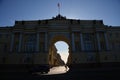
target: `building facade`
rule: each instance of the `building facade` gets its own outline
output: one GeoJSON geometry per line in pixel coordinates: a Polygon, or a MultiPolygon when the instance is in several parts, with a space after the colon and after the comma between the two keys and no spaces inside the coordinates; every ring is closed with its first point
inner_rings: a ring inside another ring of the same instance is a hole
{"type": "Polygon", "coordinates": [[[103,21],[101,20],[82,20],[72,19],[68,19],[64,17],[59,14],[51,19],[42,20],[26,21],[15,21],[15,25],[6,27],[0,27],[0,64],[49,64],[53,62],[50,62],[53,52],[57,52],[51,47],[53,47],[55,42],[60,41],[65,41],[69,46],[69,51],[68,64],[72,64],[89,63],[96,63],[115,62],[120,62],[120,26],[110,26],[104,25],[103,21]]]}

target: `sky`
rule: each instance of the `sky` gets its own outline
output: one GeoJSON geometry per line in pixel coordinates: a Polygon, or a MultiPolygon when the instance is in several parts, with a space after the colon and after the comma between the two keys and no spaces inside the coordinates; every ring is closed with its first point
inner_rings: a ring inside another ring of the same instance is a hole
{"type": "Polygon", "coordinates": [[[0,0],[0,27],[9,26],[13,26],[15,21],[18,20],[37,20],[50,19],[55,16],[58,15],[58,7],[57,5],[59,2],[60,6],[60,14],[67,17],[67,18],[72,19],[90,20],[103,20],[103,21],[105,25],[114,26],[120,26],[120,0],[0,0]]]}
{"type": "Polygon", "coordinates": [[[67,63],[67,61],[69,53],[69,46],[66,42],[62,41],[59,41],[55,43],[55,47],[57,48],[57,53],[60,54],[62,60],[66,63],[67,63]]]}

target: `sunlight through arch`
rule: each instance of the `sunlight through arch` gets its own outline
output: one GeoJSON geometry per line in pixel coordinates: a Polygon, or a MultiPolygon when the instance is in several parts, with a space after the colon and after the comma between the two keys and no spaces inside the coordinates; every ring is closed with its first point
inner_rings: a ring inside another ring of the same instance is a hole
{"type": "Polygon", "coordinates": [[[58,41],[53,45],[55,45],[57,49],[57,53],[59,53],[61,57],[61,58],[65,63],[66,64],[68,59],[69,53],[69,48],[68,44],[64,41],[58,41]]]}

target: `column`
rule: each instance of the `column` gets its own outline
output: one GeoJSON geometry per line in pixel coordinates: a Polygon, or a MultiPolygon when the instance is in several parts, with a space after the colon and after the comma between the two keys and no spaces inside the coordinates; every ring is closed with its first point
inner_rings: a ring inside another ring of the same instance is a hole
{"type": "Polygon", "coordinates": [[[22,51],[21,50],[22,44],[22,33],[20,33],[19,37],[19,41],[18,52],[22,51]]]}
{"type": "Polygon", "coordinates": [[[47,49],[47,45],[48,41],[47,43],[48,37],[47,39],[48,35],[46,31],[45,33],[45,51],[47,52],[48,51],[47,49]]]}
{"type": "Polygon", "coordinates": [[[72,33],[72,51],[75,51],[75,44],[74,37],[74,33],[72,33]]]}
{"type": "Polygon", "coordinates": [[[14,42],[14,33],[12,33],[11,36],[11,41],[10,48],[10,52],[14,51],[13,50],[14,42]]]}
{"type": "Polygon", "coordinates": [[[81,50],[84,51],[84,47],[83,36],[81,32],[80,34],[80,40],[81,46],[81,50]]]}
{"type": "Polygon", "coordinates": [[[97,42],[98,50],[99,52],[101,50],[100,43],[99,33],[96,33],[97,42]]]}
{"type": "Polygon", "coordinates": [[[40,39],[39,35],[40,37],[39,32],[35,35],[37,36],[36,43],[36,52],[39,52],[39,37],[40,39]]]}
{"type": "Polygon", "coordinates": [[[106,46],[106,50],[109,50],[109,47],[107,35],[105,32],[104,35],[106,46]]]}

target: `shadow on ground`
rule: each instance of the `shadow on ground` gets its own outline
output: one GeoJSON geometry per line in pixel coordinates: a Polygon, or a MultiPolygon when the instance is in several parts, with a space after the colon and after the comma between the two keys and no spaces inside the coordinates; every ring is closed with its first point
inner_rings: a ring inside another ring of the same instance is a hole
{"type": "Polygon", "coordinates": [[[109,67],[93,68],[74,68],[73,66],[73,68],[68,71],[68,72],[63,74],[49,75],[38,75],[29,73],[28,71],[22,68],[17,69],[15,68],[6,68],[2,69],[1,67],[0,74],[0,80],[79,80],[77,79],[82,80],[119,80],[120,78],[120,68],[118,67],[109,67]]]}

